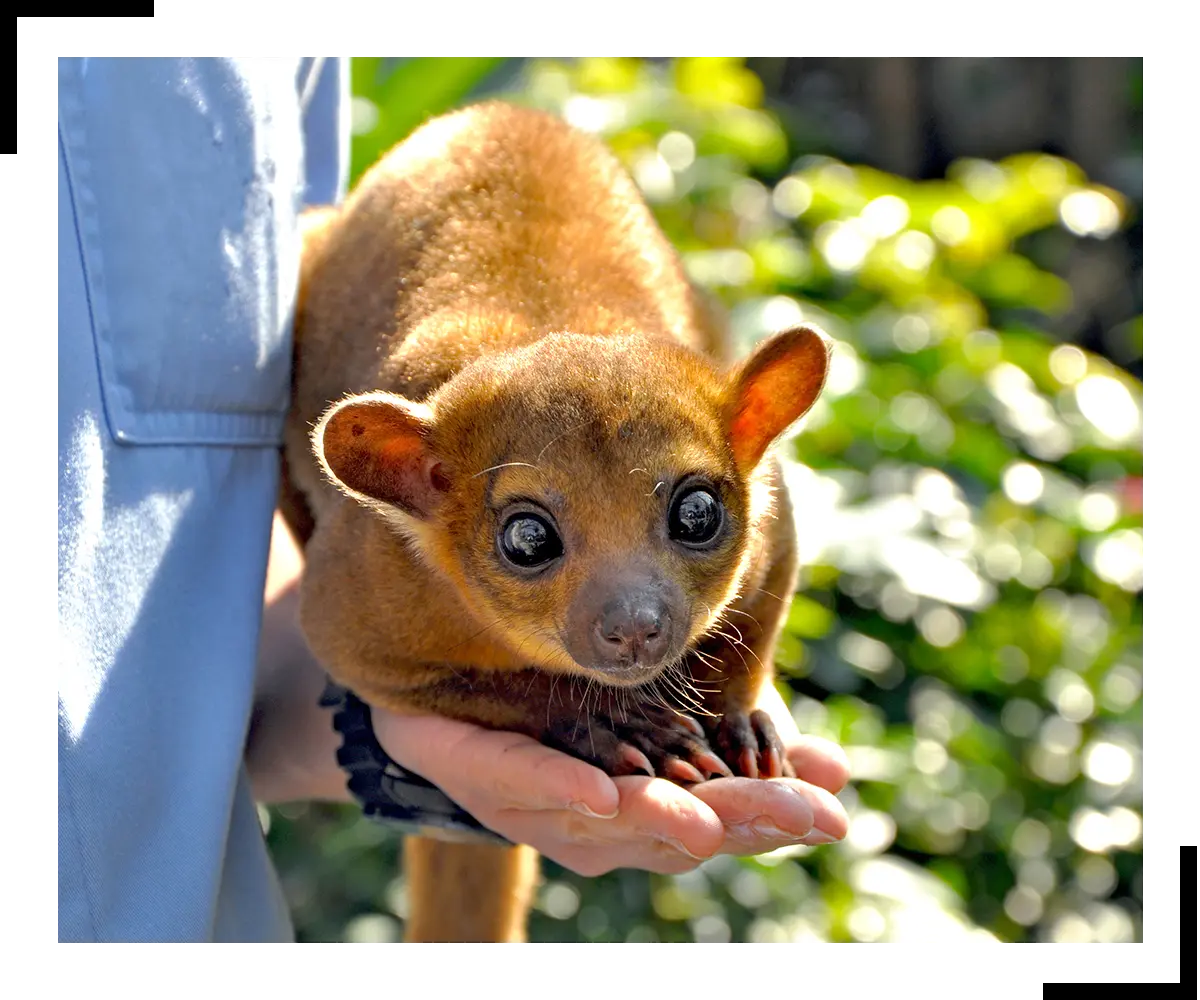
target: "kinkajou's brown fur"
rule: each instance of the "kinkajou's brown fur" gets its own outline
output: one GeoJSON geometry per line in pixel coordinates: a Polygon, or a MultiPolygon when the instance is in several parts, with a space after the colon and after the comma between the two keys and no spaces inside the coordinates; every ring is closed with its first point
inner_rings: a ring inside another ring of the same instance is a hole
{"type": "MultiPolygon", "coordinates": [[[[829,347],[819,332],[805,326],[778,333],[731,371],[718,362],[721,337],[631,180],[602,143],[543,113],[491,102],[432,120],[372,167],[342,207],[308,217],[297,320],[293,407],[288,420],[283,510],[307,548],[301,617],[308,642],[334,678],[377,706],[438,713],[490,727],[520,731],[618,775],[643,771],[686,783],[726,774],[776,776],[789,770],[768,717],[754,708],[796,578],[793,519],[769,445],[814,403],[825,381],[829,347]]],[[[531,851],[414,840],[407,850],[412,939],[519,940],[536,870],[531,851]]]]}

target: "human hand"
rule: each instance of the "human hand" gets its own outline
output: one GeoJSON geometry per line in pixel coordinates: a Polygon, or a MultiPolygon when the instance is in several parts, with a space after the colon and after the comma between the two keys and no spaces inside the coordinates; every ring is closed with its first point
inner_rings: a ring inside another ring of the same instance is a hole
{"type": "MultiPolygon", "coordinates": [[[[770,714],[798,777],[773,779],[721,778],[684,788],[662,779],[634,776],[613,779],[595,767],[515,733],[498,732],[435,716],[400,716],[374,707],[372,718],[377,737],[389,756],[435,783],[484,824],[516,842],[524,842],[579,874],[597,875],[622,866],[674,873],[688,871],[715,853],[755,854],[793,843],[825,844],[846,834],[846,813],[834,796],[849,779],[845,754],[834,743],[801,735],[778,693],[768,684],[757,705],[770,714]]],[[[338,738],[318,700],[325,683],[324,672],[308,652],[298,625],[298,586],[303,557],[277,515],[272,541],[255,712],[245,759],[257,799],[265,803],[313,799],[349,801],[345,776],[335,760],[338,738]]]]}
{"type": "Polygon", "coordinates": [[[834,795],[849,779],[845,755],[835,744],[813,737],[802,737],[778,695],[768,688],[759,706],[771,713],[798,777],[773,779],[719,778],[686,789],[665,780],[640,776],[610,777],[596,768],[517,733],[493,731],[436,716],[396,714],[374,709],[372,715],[377,740],[394,760],[438,785],[455,801],[491,829],[516,842],[524,843],[579,874],[593,876],[624,866],[671,874],[687,871],[717,853],[756,854],[794,843],[824,844],[844,837],[848,818],[834,795]]]}

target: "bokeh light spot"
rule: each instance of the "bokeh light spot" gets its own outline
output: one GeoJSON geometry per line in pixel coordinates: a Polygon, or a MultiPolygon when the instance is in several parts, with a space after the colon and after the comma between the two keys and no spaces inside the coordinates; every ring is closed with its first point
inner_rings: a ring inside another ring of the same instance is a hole
{"type": "Polygon", "coordinates": [[[770,901],[771,895],[767,881],[761,872],[746,867],[737,872],[729,883],[730,894],[740,903],[748,908],[755,909],[763,907],[770,901]]]}
{"type": "Polygon", "coordinates": [[[994,202],[1003,196],[1008,183],[1008,173],[1003,167],[988,161],[975,159],[962,161],[960,179],[964,187],[971,196],[983,203],[994,202]]]}
{"type": "Polygon", "coordinates": [[[389,943],[400,942],[402,935],[401,926],[397,920],[389,915],[376,913],[372,914],[363,914],[353,918],[347,924],[344,931],[345,939],[350,942],[361,943],[389,943]]]}
{"type": "MultiPolygon", "coordinates": [[[[865,368],[852,346],[840,341],[834,341],[824,393],[835,397],[845,395],[857,389],[863,382],[865,375],[865,368]]],[[[783,325],[778,329],[785,329],[783,325]]]]}
{"type": "Polygon", "coordinates": [[[1033,890],[1027,886],[1019,885],[1008,891],[1004,901],[1004,909],[1006,914],[1017,923],[1027,926],[1034,924],[1040,919],[1043,911],[1043,903],[1041,897],[1033,890]]]}
{"type": "Polygon", "coordinates": [[[1021,556],[1021,566],[1016,575],[1016,579],[1025,586],[1034,590],[1040,589],[1049,583],[1053,577],[1054,567],[1049,558],[1041,552],[1036,550],[1027,550],[1021,556]]]}
{"type": "Polygon", "coordinates": [[[1143,543],[1141,531],[1127,529],[1114,532],[1104,538],[1092,548],[1090,561],[1094,572],[1103,579],[1131,592],[1141,589],[1143,574],[1143,543]]]}
{"type": "Polygon", "coordinates": [[[1043,857],[1038,857],[1021,862],[1017,871],[1018,880],[1021,884],[1030,888],[1041,897],[1049,895],[1054,889],[1057,883],[1057,877],[1054,865],[1043,857]]]}
{"type": "Polygon", "coordinates": [[[858,941],[867,942],[877,941],[882,938],[887,928],[887,920],[878,908],[869,904],[863,904],[856,907],[850,912],[847,923],[848,928],[852,936],[858,941]]]}
{"type": "Polygon", "coordinates": [[[669,200],[675,194],[675,175],[662,155],[655,153],[640,157],[634,164],[632,171],[635,180],[647,200],[654,202],[669,200]]]}
{"type": "Polygon", "coordinates": [[[564,882],[551,882],[546,885],[541,894],[539,901],[541,909],[551,917],[557,920],[565,920],[574,916],[579,910],[581,899],[579,892],[574,886],[564,882]]]}
{"type": "Polygon", "coordinates": [[[925,774],[936,774],[945,767],[949,759],[944,746],[936,741],[927,739],[918,739],[914,745],[913,754],[913,761],[918,770],[925,774]]]}
{"type": "Polygon", "coordinates": [[[1109,671],[1101,685],[1101,699],[1106,708],[1115,712],[1124,712],[1135,703],[1141,692],[1141,676],[1139,671],[1126,664],[1118,663],[1109,671]]]}
{"type": "Polygon", "coordinates": [[[860,809],[852,816],[845,842],[848,848],[853,852],[860,855],[880,854],[889,848],[894,841],[896,833],[896,822],[889,814],[878,811],[865,809],[860,809]]]}
{"type": "Polygon", "coordinates": [[[620,100],[597,97],[576,93],[567,99],[563,108],[563,117],[573,126],[583,131],[594,133],[603,133],[618,127],[623,123],[625,116],[625,106],[620,100]]]}
{"type": "Polygon", "coordinates": [[[873,200],[864,207],[861,213],[861,217],[875,237],[880,239],[892,236],[902,230],[909,220],[910,215],[908,205],[901,199],[893,195],[884,195],[873,200]]]}
{"type": "Polygon", "coordinates": [[[380,118],[378,106],[372,100],[355,94],[350,101],[350,130],[352,136],[361,136],[371,133],[377,126],[380,118]]]}
{"type": "Polygon", "coordinates": [[[900,317],[892,326],[892,337],[898,348],[907,353],[913,353],[927,347],[932,339],[932,332],[928,321],[922,316],[910,314],[900,317]]]}
{"type": "Polygon", "coordinates": [[[1102,434],[1116,442],[1125,442],[1133,439],[1139,432],[1141,420],[1139,406],[1125,385],[1113,378],[1102,375],[1093,375],[1085,378],[1076,386],[1075,393],[1076,402],[1082,415],[1102,434]]]}
{"type": "Polygon", "coordinates": [[[822,225],[815,234],[816,245],[832,269],[844,273],[853,272],[860,267],[873,244],[871,238],[863,233],[863,229],[850,223],[830,222],[822,225]]]}
{"type": "Polygon", "coordinates": [[[885,643],[857,632],[848,631],[838,640],[838,651],[842,658],[853,665],[871,674],[881,674],[891,665],[893,658],[891,650],[885,643]]]}
{"type": "Polygon", "coordinates": [[[1014,831],[1011,842],[1012,849],[1020,856],[1028,858],[1038,857],[1046,854],[1050,847],[1051,841],[1051,836],[1049,828],[1039,820],[1032,818],[1026,818],[1021,821],[1014,831]]]}
{"type": "Polygon", "coordinates": [[[727,921],[722,917],[716,914],[705,914],[691,921],[691,928],[694,936],[694,940],[698,943],[728,943],[731,938],[731,929],[727,921]]]}
{"type": "Polygon", "coordinates": [[[1042,712],[1035,703],[1023,698],[1015,698],[1005,703],[1001,711],[1001,724],[1006,731],[1019,738],[1028,738],[1036,732],[1042,720],[1042,712]]]}
{"type": "Polygon", "coordinates": [[[682,172],[692,165],[695,160],[696,148],[694,140],[687,134],[677,131],[672,131],[663,135],[658,144],[658,153],[671,169],[677,173],[682,172]]]}
{"type": "Polygon", "coordinates": [[[1057,715],[1050,715],[1044,722],[1041,728],[1039,739],[1043,747],[1053,753],[1060,754],[1072,753],[1079,745],[1081,737],[1081,731],[1079,725],[1057,715]]]}
{"type": "Polygon", "coordinates": [[[1141,834],[1141,821],[1136,812],[1124,807],[1117,807],[1106,813],[1090,807],[1081,807],[1073,813],[1069,823],[1069,831],[1072,838],[1082,849],[1098,854],[1107,852],[1115,847],[1130,847],[1139,839],[1141,834]]]}
{"type": "MultiPolygon", "coordinates": [[[[1045,688],[1047,696],[1064,719],[1071,723],[1082,723],[1093,716],[1095,705],[1091,691],[1078,674],[1070,670],[1060,668],[1051,672],[1046,681],[1045,688]]],[[[1069,746],[1064,745],[1062,749],[1073,749],[1078,745],[1076,741],[1069,746]]]]}
{"type": "Polygon", "coordinates": [[[1112,526],[1120,515],[1120,508],[1117,499],[1106,489],[1092,489],[1083,494],[1079,501],[1078,510],[1080,525],[1091,532],[1100,532],[1112,526]]]}
{"type": "Polygon", "coordinates": [[[965,211],[958,207],[953,205],[943,207],[934,213],[930,223],[934,236],[943,243],[949,246],[954,246],[964,241],[970,233],[970,220],[965,211]]]}
{"type": "Polygon", "coordinates": [[[1111,862],[1104,855],[1090,855],[1082,860],[1076,867],[1076,881],[1082,890],[1092,896],[1101,898],[1110,894],[1117,884],[1117,873],[1111,862]]]}
{"type": "Polygon", "coordinates": [[[965,627],[962,617],[948,607],[935,607],[921,615],[917,622],[918,628],[924,638],[932,645],[942,648],[950,647],[962,637],[965,627]]]}
{"type": "Polygon", "coordinates": [[[1059,206],[1060,217],[1065,227],[1077,235],[1105,238],[1113,234],[1120,224],[1120,211],[1117,205],[1103,193],[1093,190],[1083,190],[1074,192],[1064,197],[1059,206]]]}
{"type": "Polygon", "coordinates": [[[776,186],[772,194],[772,204],[776,211],[781,215],[787,218],[796,218],[804,214],[812,203],[813,193],[811,187],[804,181],[797,177],[785,177],[776,186]]]}
{"type": "Polygon", "coordinates": [[[1015,503],[1022,505],[1033,504],[1042,494],[1045,487],[1045,480],[1040,470],[1026,462],[1018,462],[1007,466],[1002,475],[1002,487],[1006,495],[1015,503]]]}
{"type": "Polygon", "coordinates": [[[759,181],[752,179],[744,179],[735,185],[730,194],[730,206],[734,213],[742,219],[751,222],[759,220],[766,214],[770,201],[770,197],[764,185],[759,181]]]}
{"type": "Polygon", "coordinates": [[[1058,346],[1052,350],[1049,356],[1049,364],[1052,375],[1061,383],[1065,385],[1072,385],[1078,382],[1086,375],[1088,366],[1086,355],[1077,346],[1064,344],[1058,346]]]}
{"type": "Polygon", "coordinates": [[[761,315],[763,324],[768,332],[783,331],[804,321],[803,309],[795,299],[787,296],[773,296],[764,303],[761,315]]]}
{"type": "Polygon", "coordinates": [[[754,277],[754,261],[747,252],[737,249],[715,249],[704,251],[697,251],[687,255],[684,261],[688,275],[699,284],[711,287],[727,286],[734,287],[745,285],[754,277]]]}
{"type": "Polygon", "coordinates": [[[1131,753],[1125,748],[1109,742],[1094,742],[1087,747],[1083,759],[1083,771],[1089,778],[1101,784],[1116,787],[1125,784],[1134,774],[1134,759],[1131,753]]]}
{"type": "Polygon", "coordinates": [[[925,272],[932,263],[936,254],[934,243],[928,235],[922,232],[910,230],[897,237],[894,247],[896,259],[904,267],[915,272],[925,272]]]}

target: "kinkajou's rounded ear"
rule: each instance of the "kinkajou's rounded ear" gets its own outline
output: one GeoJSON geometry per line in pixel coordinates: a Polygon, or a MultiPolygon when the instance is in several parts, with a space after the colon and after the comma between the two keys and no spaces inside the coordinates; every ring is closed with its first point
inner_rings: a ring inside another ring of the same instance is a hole
{"type": "Polygon", "coordinates": [[[428,440],[433,421],[432,408],[390,393],[378,392],[349,397],[330,406],[311,435],[315,455],[329,477],[346,492],[368,506],[384,505],[423,519],[433,512],[449,487],[444,466],[430,450],[428,440]]]}
{"type": "Polygon", "coordinates": [[[727,423],[729,439],[739,467],[747,471],[756,466],[770,444],[794,422],[809,410],[818,397],[826,381],[832,345],[820,330],[811,326],[798,326],[767,339],[730,376],[727,392],[727,423]]]}

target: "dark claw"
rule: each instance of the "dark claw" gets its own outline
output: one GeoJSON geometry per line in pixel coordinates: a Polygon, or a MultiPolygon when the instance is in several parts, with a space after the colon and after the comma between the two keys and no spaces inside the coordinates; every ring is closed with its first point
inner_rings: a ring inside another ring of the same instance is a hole
{"type": "Polygon", "coordinates": [[[780,755],[774,747],[768,747],[760,753],[759,764],[759,770],[764,778],[774,778],[782,776],[782,769],[780,755]]]}
{"type": "Polygon", "coordinates": [[[705,771],[709,777],[715,776],[720,777],[734,777],[733,773],[723,760],[716,754],[712,752],[706,752],[693,757],[693,763],[699,768],[705,771]]]}
{"type": "Polygon", "coordinates": [[[764,777],[770,778],[782,776],[783,746],[770,716],[765,711],[757,710],[750,714],[750,722],[756,733],[759,747],[759,768],[764,777]]]}
{"type": "Polygon", "coordinates": [[[740,771],[743,776],[751,778],[758,778],[758,771],[755,752],[747,747],[741,750],[738,758],[740,771]]]}
{"type": "Polygon", "coordinates": [[[647,756],[635,747],[627,744],[622,744],[619,750],[619,759],[617,767],[620,774],[628,774],[642,772],[651,777],[655,777],[655,769],[647,756]]]}
{"type": "Polygon", "coordinates": [[[663,776],[673,780],[691,784],[700,783],[705,780],[705,776],[689,763],[673,756],[668,756],[664,763],[663,776]]]}
{"type": "Polygon", "coordinates": [[[706,735],[702,726],[693,717],[679,713],[677,717],[679,722],[692,733],[697,738],[701,740],[706,739],[706,735]]]}

